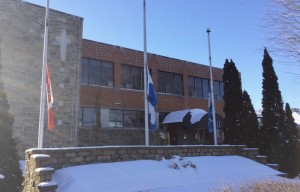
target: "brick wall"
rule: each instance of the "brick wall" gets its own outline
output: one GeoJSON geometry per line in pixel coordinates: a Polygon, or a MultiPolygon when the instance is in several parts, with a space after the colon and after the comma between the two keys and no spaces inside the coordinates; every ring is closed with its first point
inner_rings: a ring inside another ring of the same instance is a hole
{"type": "MultiPolygon", "coordinates": [[[[82,57],[92,58],[102,60],[110,61],[114,63],[114,78],[115,88],[108,88],[100,86],[82,85],[80,93],[81,95],[80,102],[81,106],[95,106],[95,99],[100,91],[101,92],[99,101],[101,106],[115,108],[144,109],[144,95],[143,91],[125,89],[121,89],[121,64],[128,64],[143,67],[143,52],[112,45],[87,40],[83,40],[82,45],[83,48],[82,53],[82,57]]],[[[153,81],[156,88],[158,84],[157,79],[157,70],[160,70],[174,73],[183,74],[184,96],[161,93],[158,93],[158,103],[156,110],[160,112],[168,112],[191,108],[201,108],[207,111],[208,107],[208,103],[207,99],[192,98],[187,96],[188,94],[188,75],[209,79],[209,67],[207,66],[181,60],[162,56],[153,54],[148,54],[148,64],[152,72],[153,81]]],[[[214,80],[222,81],[223,70],[218,68],[214,68],[213,71],[214,80]]],[[[216,113],[223,114],[223,101],[215,101],[216,113]]]]}

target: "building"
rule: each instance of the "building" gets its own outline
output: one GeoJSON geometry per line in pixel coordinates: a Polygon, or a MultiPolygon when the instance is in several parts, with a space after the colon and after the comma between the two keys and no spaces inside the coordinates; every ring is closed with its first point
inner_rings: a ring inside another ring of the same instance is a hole
{"type": "MultiPolygon", "coordinates": [[[[54,131],[44,131],[44,147],[66,147],[70,146],[144,144],[144,137],[143,62],[143,52],[84,39],[82,38],[83,18],[50,9],[48,52],[48,65],[50,69],[54,99],[54,108],[56,127],[54,131]]],[[[3,67],[2,74],[4,85],[8,98],[11,112],[14,116],[14,134],[19,151],[23,154],[24,150],[37,146],[42,59],[45,8],[18,0],[1,0],[0,5],[0,62],[3,67]]],[[[177,110],[193,108],[201,108],[207,111],[208,105],[209,67],[207,66],[153,54],[148,54],[149,68],[158,94],[158,105],[156,109],[156,115],[160,122],[167,113],[177,110]]],[[[214,83],[216,112],[222,115],[223,108],[222,93],[223,95],[222,69],[214,68],[213,73],[215,79],[214,83]]],[[[150,144],[160,144],[159,131],[151,135],[150,144]]]]}

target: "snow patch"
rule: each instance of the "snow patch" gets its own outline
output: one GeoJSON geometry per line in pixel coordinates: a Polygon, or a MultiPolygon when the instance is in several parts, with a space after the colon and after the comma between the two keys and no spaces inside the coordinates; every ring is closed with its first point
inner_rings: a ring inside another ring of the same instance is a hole
{"type": "Polygon", "coordinates": [[[54,171],[54,168],[50,167],[44,167],[42,168],[36,168],[35,171],[36,172],[38,173],[44,171],[54,171]]]}
{"type": "Polygon", "coordinates": [[[47,187],[57,185],[57,183],[52,181],[48,181],[46,182],[42,182],[39,184],[37,185],[40,187],[47,187]]]}
{"type": "Polygon", "coordinates": [[[44,154],[35,154],[30,157],[33,157],[34,159],[40,157],[44,158],[48,158],[51,156],[44,154]]]}
{"type": "Polygon", "coordinates": [[[161,160],[144,160],[120,162],[93,164],[69,167],[57,170],[53,176],[53,181],[59,185],[57,192],[71,192],[94,191],[104,191],[108,192],[117,191],[127,192],[138,191],[167,192],[201,192],[214,191],[215,188],[233,186],[244,184],[245,182],[267,180],[277,180],[282,178],[277,175],[282,173],[264,165],[243,157],[237,156],[214,156],[184,157],[174,156],[170,158],[161,158],[161,160]],[[178,167],[175,169],[168,166],[173,164],[178,167]]]}

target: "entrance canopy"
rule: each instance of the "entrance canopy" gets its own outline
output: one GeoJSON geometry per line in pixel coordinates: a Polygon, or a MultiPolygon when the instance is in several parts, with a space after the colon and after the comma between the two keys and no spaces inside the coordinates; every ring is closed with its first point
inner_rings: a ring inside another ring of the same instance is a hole
{"type": "Polygon", "coordinates": [[[207,112],[201,109],[185,109],[187,110],[183,110],[171,112],[165,117],[162,123],[163,124],[176,123],[180,123],[184,122],[185,118],[190,116],[190,123],[193,124],[200,121],[201,120],[203,116],[207,114],[207,112]]]}

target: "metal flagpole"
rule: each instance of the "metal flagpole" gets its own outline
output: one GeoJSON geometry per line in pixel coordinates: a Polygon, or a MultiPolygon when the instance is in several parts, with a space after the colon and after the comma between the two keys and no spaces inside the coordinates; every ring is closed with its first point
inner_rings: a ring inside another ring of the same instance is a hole
{"type": "Polygon", "coordinates": [[[208,37],[208,41],[209,55],[210,71],[210,85],[211,91],[210,96],[212,104],[213,121],[214,137],[214,145],[217,145],[217,141],[216,126],[215,109],[214,102],[214,98],[213,83],[212,66],[211,56],[210,39],[210,28],[207,29],[208,37]]]}
{"type": "Polygon", "coordinates": [[[48,38],[48,23],[49,5],[49,0],[46,0],[46,4],[45,23],[44,39],[43,56],[42,75],[41,95],[40,102],[39,124],[38,143],[38,148],[43,148],[43,144],[44,128],[44,120],[45,106],[46,86],[45,88],[46,82],[46,72],[47,56],[48,38]]]}
{"type": "Polygon", "coordinates": [[[147,49],[146,32],[146,0],[144,0],[143,3],[143,13],[144,15],[143,20],[144,42],[144,98],[145,116],[145,146],[149,146],[149,130],[148,113],[148,102],[147,98],[148,88],[148,75],[147,71],[148,67],[147,62],[147,49]]]}

